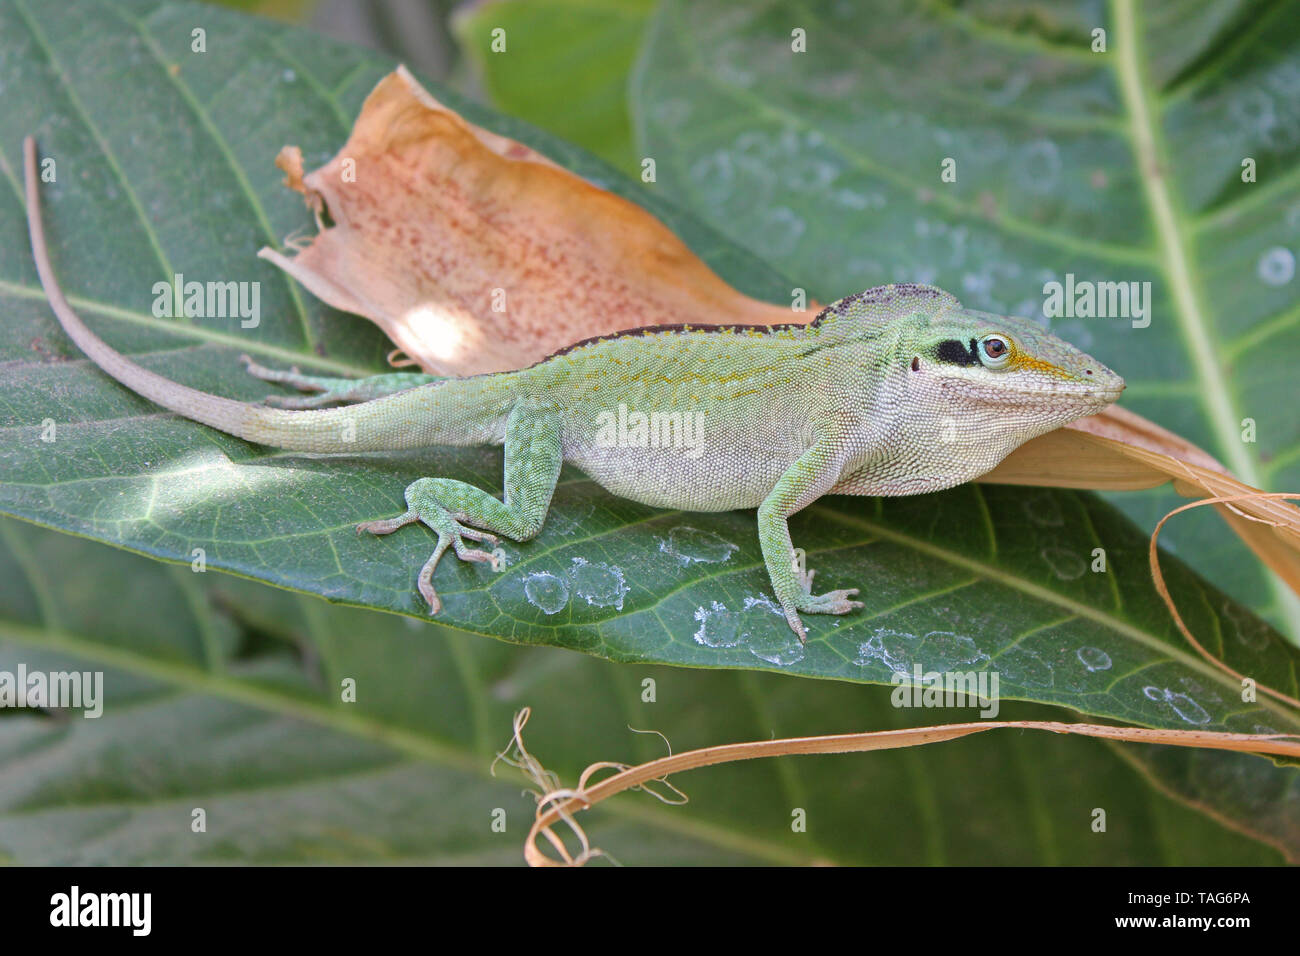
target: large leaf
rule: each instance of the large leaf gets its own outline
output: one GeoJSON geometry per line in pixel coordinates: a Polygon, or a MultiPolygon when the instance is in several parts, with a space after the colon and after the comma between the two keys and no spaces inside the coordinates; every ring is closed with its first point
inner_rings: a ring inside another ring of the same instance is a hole
{"type": "MultiPolygon", "coordinates": [[[[492,753],[507,742],[511,713],[526,703],[534,709],[525,737],[532,751],[571,784],[584,765],[597,759],[645,760],[664,753],[660,738],[630,733],[626,726],[661,730],[678,750],[717,741],[909,724],[919,715],[890,707],[887,689],[796,681],[772,675],[614,664],[547,649],[509,647],[389,615],[343,608],[221,575],[197,574],[7,520],[0,529],[0,668],[104,670],[103,716],[5,711],[0,723],[0,860],[25,864],[228,863],[518,863],[532,808],[515,775],[488,776],[492,753]],[[344,678],[356,681],[356,703],[339,699],[344,678]],[[195,808],[206,810],[206,833],[190,830],[195,808]],[[505,832],[491,827],[498,808],[505,811],[505,832]]],[[[1162,751],[1040,734],[1006,734],[906,752],[752,762],[685,774],[674,780],[692,799],[685,807],[665,807],[644,794],[626,794],[581,819],[594,842],[624,863],[1123,864],[1253,864],[1281,862],[1274,844],[1300,850],[1295,774],[1247,756],[1173,750],[1163,774],[1211,813],[1202,815],[1152,789],[1143,770],[1125,762],[1153,758],[1162,751]],[[807,833],[791,830],[794,809],[806,810],[807,833]],[[1093,831],[1096,808],[1105,810],[1106,832],[1093,831]]],[[[1008,716],[1062,717],[1052,708],[1018,706],[1008,716]]]]}
{"type": "Polygon", "coordinates": [[[509,113],[529,118],[544,116],[547,130],[580,144],[629,173],[640,173],[639,158],[633,154],[626,93],[627,76],[639,48],[645,24],[654,8],[654,0],[544,0],[497,0],[461,6],[454,21],[456,35],[475,61],[495,104],[509,113]]]}
{"type": "MultiPolygon", "coordinates": [[[[869,609],[846,618],[809,620],[812,641],[801,649],[770,604],[751,514],[691,515],[657,511],[611,497],[573,471],[565,471],[548,525],[539,540],[506,548],[510,566],[501,575],[448,560],[437,577],[447,627],[519,642],[555,644],[617,659],[755,669],[877,683],[909,669],[996,668],[1003,694],[1151,725],[1213,729],[1295,728],[1298,719],[1272,704],[1243,705],[1236,685],[1193,656],[1177,638],[1146,577],[1142,534],[1091,495],[968,487],[943,495],[898,500],[831,499],[797,516],[791,529],[826,586],[864,585],[869,609]]],[[[241,374],[237,352],[345,371],[375,370],[385,345],[363,322],[323,310],[250,255],[255,247],[302,224],[306,216],[278,186],[269,159],[285,139],[303,141],[308,160],[324,157],[369,85],[390,66],[366,54],[206,8],[146,2],[40,7],[9,0],[0,3],[5,87],[19,94],[3,117],[2,143],[33,129],[61,172],[46,190],[58,266],[77,303],[112,342],[166,375],[223,394],[254,399],[265,387],[241,374]],[[264,318],[259,328],[244,331],[235,320],[188,325],[151,316],[152,284],[176,271],[193,277],[260,280],[264,318]],[[197,19],[208,25],[209,53],[188,52],[197,19]]],[[[157,556],[188,562],[198,547],[210,565],[339,601],[421,616],[413,579],[432,542],[416,527],[382,540],[354,535],[354,522],[397,512],[404,484],[424,474],[448,475],[499,490],[500,452],[488,449],[326,460],[260,449],[170,416],[119,388],[79,357],[53,325],[25,250],[17,188],[0,195],[0,306],[3,310],[5,443],[0,505],[11,514],[157,556]],[[41,440],[47,418],[56,424],[56,440],[41,440]]],[[[1297,653],[1249,612],[1174,565],[1169,579],[1192,624],[1238,669],[1294,693],[1297,653]]],[[[754,294],[789,288],[776,273],[658,199],[649,205],[729,280],[754,294]]],[[[629,193],[637,189],[574,150],[510,122],[467,113],[629,193]]]]}
{"type": "MultiPolygon", "coordinates": [[[[1056,319],[1052,327],[1126,376],[1123,404],[1207,448],[1250,485],[1283,492],[1300,487],[1300,428],[1292,370],[1298,355],[1295,263],[1300,225],[1300,7],[1290,3],[1115,0],[1109,4],[806,3],[739,5],[719,0],[666,0],[652,23],[631,90],[641,151],[657,160],[659,188],[793,275],[824,301],[886,280],[928,281],[952,290],[970,307],[1042,317],[1045,282],[1065,279],[1152,282],[1151,325],[1135,329],[1128,319],[1056,319]],[[957,182],[940,182],[941,162],[956,159],[957,182]],[[792,30],[806,31],[807,53],[792,53],[792,30]],[[1244,157],[1257,163],[1258,182],[1242,182],[1244,157]],[[1094,28],[1106,30],[1106,52],[1091,52],[1094,28]]],[[[1169,538],[1195,567],[1300,638],[1300,603],[1205,511],[1172,527],[1169,538]]],[[[1176,500],[1170,494],[1123,494],[1114,500],[1147,528],[1176,500]]]]}

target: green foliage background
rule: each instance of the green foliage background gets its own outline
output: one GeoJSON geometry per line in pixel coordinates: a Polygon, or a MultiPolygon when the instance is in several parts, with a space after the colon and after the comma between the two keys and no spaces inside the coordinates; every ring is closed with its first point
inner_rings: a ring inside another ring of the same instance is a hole
{"type": "MultiPolygon", "coordinates": [[[[431,542],[417,530],[378,542],[354,536],[351,523],[395,511],[405,482],[434,472],[499,487],[499,452],[446,450],[391,459],[322,460],[259,449],[162,414],[97,374],[56,331],[25,249],[17,143],[30,131],[61,166],[46,195],[58,269],[81,311],[116,346],[189,385],[254,400],[265,391],[233,361],[238,352],[345,374],[380,370],[387,345],[369,324],[322,307],[251,253],[309,222],[269,161],[285,141],[301,144],[309,167],[334,153],[366,93],[393,61],[309,34],[193,4],[0,1],[0,199],[1,426],[0,509],[27,520],[174,562],[203,546],[210,565],[302,593],[167,564],[10,520],[0,526],[0,667],[105,668],[110,698],[100,721],[0,711],[0,851],[17,862],[385,861],[516,862],[529,811],[516,780],[485,775],[519,705],[533,706],[529,746],[568,781],[594,759],[646,760],[659,744],[624,727],[660,729],[678,750],[730,740],[908,725],[966,716],[889,707],[892,668],[994,665],[1003,675],[1004,717],[1102,717],[1170,727],[1296,729],[1296,715],[1251,704],[1183,647],[1145,577],[1144,531],[1169,498],[983,488],[895,501],[827,499],[791,525],[823,577],[866,586],[867,612],[816,623],[802,657],[761,601],[766,585],[749,515],[673,515],[611,499],[576,472],[566,472],[547,531],[498,576],[452,564],[439,571],[447,612],[437,625],[421,620],[411,581],[431,542]],[[153,319],[149,290],[172,273],[262,281],[260,328],[153,319]],[[551,615],[528,598],[528,582],[561,582],[568,599],[551,615]],[[1108,574],[1084,571],[1096,546],[1107,549],[1108,574]],[[188,53],[194,26],[208,30],[209,53],[188,53]],[[188,830],[195,806],[209,810],[208,834],[188,830]],[[345,677],[358,681],[357,704],[337,700],[345,677]],[[488,827],[496,807],[508,810],[505,835],[488,827]],[[39,441],[44,419],[58,422],[57,443],[39,441]],[[410,616],[330,606],[312,595],[410,616]]],[[[555,3],[477,5],[453,22],[500,114],[437,91],[477,122],[523,141],[654,211],[734,285],[779,302],[799,283],[823,300],[894,278],[935,281],[976,307],[1033,314],[1045,274],[1153,282],[1153,327],[1074,321],[1058,328],[1129,378],[1128,405],[1200,442],[1264,487],[1285,487],[1300,458],[1286,370],[1295,295],[1259,262],[1296,241],[1295,98],[1296,15],[1286,4],[1216,5],[1177,19],[1160,4],[1090,8],[900,6],[855,21],[855,5],[555,3]],[[1153,133],[1164,176],[1143,177],[1137,145],[1153,133]],[[959,157],[959,183],[943,193],[931,172],[943,156],[959,157]],[[1261,182],[1242,192],[1241,154],[1258,158],[1261,182]],[[1259,444],[1242,446],[1233,419],[1257,418],[1259,444]],[[1086,51],[1094,24],[1110,30],[1110,53],[1086,51]],[[515,115],[593,150],[615,166],[510,117],[515,115]],[[792,27],[808,31],[809,53],[790,54],[792,27]],[[1126,61],[1116,47],[1135,29],[1142,41],[1126,61]],[[493,27],[507,30],[507,53],[486,46],[493,27]],[[656,182],[637,180],[644,156],[656,159],[656,182]]],[[[1297,773],[1255,758],[1010,734],[896,754],[789,760],[707,770],[681,780],[693,803],[674,810],[632,794],[593,815],[592,837],[625,862],[1277,862],[1300,851],[1297,773]],[[793,808],[808,810],[809,833],[790,832],[793,808]],[[1090,830],[1096,807],[1108,812],[1107,833],[1090,830]]],[[[1171,536],[1194,570],[1165,559],[1189,623],[1235,666],[1295,693],[1297,652],[1255,612],[1293,628],[1291,608],[1217,523],[1187,521],[1171,536]]]]}

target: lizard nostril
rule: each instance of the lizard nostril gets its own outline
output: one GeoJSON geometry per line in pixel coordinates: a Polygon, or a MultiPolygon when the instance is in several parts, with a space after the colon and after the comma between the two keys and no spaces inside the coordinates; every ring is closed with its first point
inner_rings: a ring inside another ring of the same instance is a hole
{"type": "Polygon", "coordinates": [[[1085,369],[1085,374],[1090,375],[1094,374],[1092,369],[1085,369]]]}

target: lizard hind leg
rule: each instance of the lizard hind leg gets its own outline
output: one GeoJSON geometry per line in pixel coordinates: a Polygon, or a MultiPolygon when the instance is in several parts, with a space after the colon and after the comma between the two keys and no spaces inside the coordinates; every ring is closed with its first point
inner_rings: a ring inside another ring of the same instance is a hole
{"type": "Polygon", "coordinates": [[[439,380],[440,377],[421,373],[387,373],[356,379],[307,375],[300,372],[296,366],[286,370],[270,369],[255,362],[245,354],[241,359],[249,374],[264,381],[285,385],[307,394],[289,396],[273,394],[266,397],[265,403],[283,408],[296,409],[320,408],[336,403],[350,403],[366,401],[439,380]]]}
{"type": "Polygon", "coordinates": [[[481,543],[490,549],[496,546],[498,533],[518,542],[530,539],[541,530],[562,465],[561,424],[557,414],[517,404],[508,417],[505,438],[505,464],[504,501],[477,487],[452,478],[420,478],[406,488],[407,512],[394,518],[363,522],[356,530],[382,535],[419,521],[438,534],[438,544],[417,575],[417,588],[427,603],[430,615],[438,614],[443,605],[431,581],[442,557],[450,547],[461,561],[489,563],[494,571],[500,569],[500,560],[491,551],[466,545],[466,540],[481,543]]]}

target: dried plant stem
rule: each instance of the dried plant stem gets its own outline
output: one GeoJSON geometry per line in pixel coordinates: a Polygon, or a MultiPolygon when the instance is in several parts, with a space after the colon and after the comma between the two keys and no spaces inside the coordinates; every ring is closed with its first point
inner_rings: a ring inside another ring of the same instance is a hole
{"type": "MultiPolygon", "coordinates": [[[[1155,526],[1149,542],[1149,563],[1156,590],[1168,608],[1178,629],[1195,650],[1209,663],[1240,681],[1244,681],[1248,678],[1212,655],[1199,643],[1185,623],[1170,594],[1160,567],[1157,546],[1159,535],[1165,524],[1174,516],[1195,508],[1218,504],[1230,504],[1238,501],[1272,499],[1300,500],[1300,493],[1271,493],[1258,492],[1202,499],[1179,507],[1166,514],[1155,526]]],[[[1256,682],[1257,689],[1300,710],[1300,700],[1260,683],[1256,682]]],[[[1244,518],[1279,527],[1277,523],[1233,509],[1235,513],[1244,518]]]]}
{"type": "MultiPolygon", "coordinates": [[[[919,728],[744,742],[701,748],[629,767],[605,762],[592,765],[583,774],[575,788],[550,789],[543,792],[525,847],[525,858],[531,866],[579,866],[602,852],[592,847],[573,814],[627,790],[639,788],[650,782],[664,782],[668,775],[701,767],[741,760],[788,755],[848,753],[902,748],[935,743],[998,729],[1029,729],[1133,742],[1216,749],[1300,758],[1300,735],[1276,734],[1267,735],[1120,727],[1108,725],[1046,721],[1003,721],[950,724],[919,728]],[[563,820],[577,836],[581,851],[571,855],[551,826],[563,820]],[[620,771],[592,785],[591,775],[606,768],[620,771]],[[536,840],[543,835],[559,856],[544,854],[536,840]]],[[[530,713],[526,707],[516,716],[513,743],[523,760],[510,762],[540,767],[523,746],[521,733],[530,713]]],[[[541,774],[534,773],[534,781],[545,787],[541,774]]]]}

